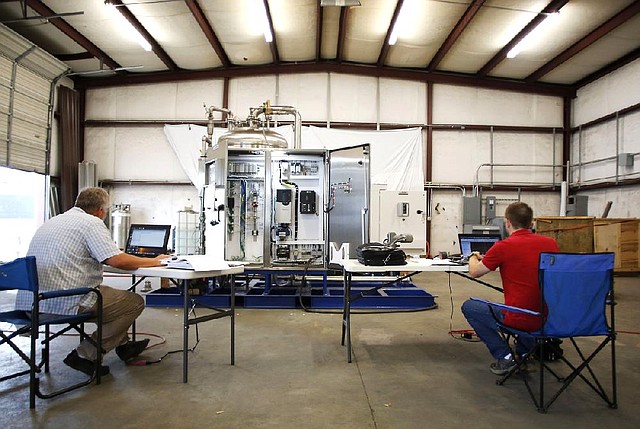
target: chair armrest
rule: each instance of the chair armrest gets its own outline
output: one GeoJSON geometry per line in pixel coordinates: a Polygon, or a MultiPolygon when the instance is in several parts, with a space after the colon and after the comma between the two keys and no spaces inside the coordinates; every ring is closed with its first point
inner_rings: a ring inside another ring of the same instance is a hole
{"type": "Polygon", "coordinates": [[[39,295],[40,300],[44,300],[54,298],[68,296],[84,295],[88,293],[95,293],[100,296],[100,292],[95,288],[84,287],[82,288],[78,288],[62,290],[56,290],[52,291],[42,292],[39,295]]]}
{"type": "Polygon", "coordinates": [[[491,307],[497,308],[501,310],[505,310],[510,312],[526,314],[536,316],[540,316],[542,313],[531,310],[512,306],[510,306],[505,304],[488,301],[484,299],[474,297],[470,297],[471,300],[487,304],[491,307]]]}

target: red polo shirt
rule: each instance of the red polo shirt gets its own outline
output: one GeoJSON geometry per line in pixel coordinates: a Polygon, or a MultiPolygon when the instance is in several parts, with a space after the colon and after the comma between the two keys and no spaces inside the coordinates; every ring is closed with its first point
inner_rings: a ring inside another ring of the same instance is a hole
{"type": "MultiPolygon", "coordinates": [[[[504,302],[508,305],[538,311],[540,310],[540,295],[538,283],[538,266],[540,252],[560,252],[555,239],[533,233],[527,229],[515,230],[508,238],[493,245],[482,260],[483,264],[492,271],[499,267],[504,291],[504,302]]],[[[540,321],[538,317],[519,313],[506,312],[504,323],[517,329],[528,331],[533,331],[539,329],[540,321]]]]}

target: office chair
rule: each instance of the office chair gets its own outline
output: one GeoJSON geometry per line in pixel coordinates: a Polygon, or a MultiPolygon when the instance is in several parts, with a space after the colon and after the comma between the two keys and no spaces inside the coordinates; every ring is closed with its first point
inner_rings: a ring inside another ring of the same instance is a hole
{"type": "Polygon", "coordinates": [[[575,254],[563,253],[541,253],[539,261],[539,282],[541,301],[544,312],[535,312],[475,298],[490,305],[493,311],[510,311],[540,316],[541,328],[534,332],[519,331],[498,322],[499,331],[510,346],[512,355],[516,356],[515,347],[510,340],[527,336],[535,340],[535,345],[524,358],[516,361],[517,365],[496,382],[500,385],[516,374],[522,378],[533,401],[539,412],[546,412],[551,405],[577,378],[581,379],[612,408],[617,408],[617,392],[616,381],[614,303],[613,277],[614,253],[575,254]],[[608,344],[611,355],[610,393],[604,388],[592,364],[594,359],[608,344]],[[563,377],[544,359],[550,352],[555,355],[556,361],[563,362],[569,368],[569,374],[563,377]],[[545,399],[545,373],[551,374],[561,385],[549,399],[545,399]],[[538,392],[534,391],[530,377],[525,369],[527,363],[537,359],[538,373],[538,392]],[[552,350],[548,348],[558,347],[558,339],[567,340],[575,354],[568,351],[552,350]],[[591,342],[578,344],[577,339],[581,337],[602,337],[597,346],[588,346],[591,342]],[[586,346],[591,351],[585,352],[586,346]]]}
{"type": "Polygon", "coordinates": [[[29,385],[29,394],[30,408],[35,408],[35,400],[36,396],[43,399],[51,398],[87,385],[95,380],[99,385],[101,381],[100,369],[102,353],[97,353],[97,358],[93,375],[82,381],[52,391],[42,392],[40,388],[40,378],[43,366],[45,374],[49,372],[49,348],[51,341],[73,329],[79,333],[80,340],[85,339],[91,341],[98,350],[102,350],[102,297],[99,290],[91,288],[81,288],[43,292],[39,292],[39,288],[36,264],[36,257],[28,256],[0,265],[0,291],[13,290],[21,290],[33,292],[33,304],[32,311],[13,310],[0,313],[0,321],[16,326],[12,332],[0,331],[0,346],[7,344],[27,364],[27,368],[2,377],[0,381],[3,381],[28,374],[30,378],[29,385]],[[69,315],[45,314],[39,312],[40,303],[44,300],[63,296],[84,295],[88,293],[95,293],[97,297],[97,306],[98,310],[95,314],[91,312],[69,315]],[[84,322],[95,322],[97,326],[97,342],[93,341],[84,329],[84,322]],[[30,336],[30,349],[28,354],[20,348],[16,341],[18,336],[30,336]],[[44,327],[44,337],[41,343],[41,360],[37,361],[37,345],[40,327],[44,327]],[[54,325],[64,325],[63,328],[50,329],[54,325]]]}

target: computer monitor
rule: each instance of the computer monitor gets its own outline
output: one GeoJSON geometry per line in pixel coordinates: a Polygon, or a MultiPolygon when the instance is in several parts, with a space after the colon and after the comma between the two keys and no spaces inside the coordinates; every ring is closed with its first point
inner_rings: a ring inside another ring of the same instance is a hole
{"type": "Polygon", "coordinates": [[[131,224],[126,246],[125,253],[143,257],[155,257],[159,255],[167,253],[167,246],[171,228],[171,225],[135,224],[131,224]]]}
{"type": "Polygon", "coordinates": [[[499,234],[458,234],[458,238],[460,247],[460,252],[463,257],[468,257],[473,252],[478,252],[484,255],[496,242],[500,241],[501,237],[499,234]]]}

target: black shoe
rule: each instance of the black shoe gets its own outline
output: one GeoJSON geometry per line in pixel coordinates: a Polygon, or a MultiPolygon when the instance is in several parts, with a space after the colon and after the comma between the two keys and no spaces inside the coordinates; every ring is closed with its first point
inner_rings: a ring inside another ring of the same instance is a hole
{"type": "Polygon", "coordinates": [[[140,341],[130,341],[122,345],[116,347],[115,351],[119,358],[126,362],[137,356],[145,350],[150,340],[149,339],[145,339],[140,341]]]}
{"type": "MultiPolygon", "coordinates": [[[[78,355],[76,350],[74,348],[67,356],[63,361],[66,365],[74,369],[82,372],[89,376],[93,376],[95,368],[95,363],[87,359],[82,358],[78,355]]],[[[100,366],[100,375],[103,376],[108,375],[110,371],[108,366],[100,366]]]]}
{"type": "Polygon", "coordinates": [[[506,359],[499,359],[494,363],[490,364],[490,370],[493,374],[497,375],[502,376],[506,374],[512,370],[518,365],[516,361],[512,358],[506,359]]]}

